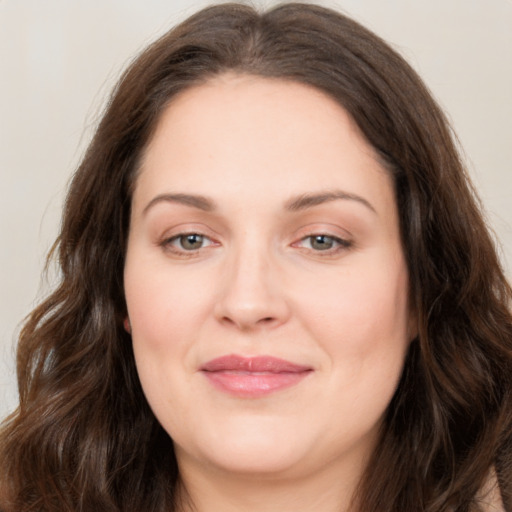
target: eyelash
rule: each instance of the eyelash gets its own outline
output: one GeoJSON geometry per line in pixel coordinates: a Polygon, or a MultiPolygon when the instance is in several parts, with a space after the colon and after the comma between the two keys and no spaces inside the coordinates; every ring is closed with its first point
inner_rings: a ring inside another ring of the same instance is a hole
{"type": "MultiPolygon", "coordinates": [[[[219,244],[206,235],[196,232],[189,232],[185,233],[180,233],[162,241],[160,245],[165,249],[181,257],[193,257],[197,255],[199,251],[219,244]],[[187,249],[182,246],[185,241],[193,237],[201,238],[201,242],[208,241],[209,243],[200,247],[191,249],[187,249]],[[174,244],[179,244],[180,247],[174,244]]],[[[353,242],[349,240],[324,233],[314,233],[301,238],[298,242],[293,243],[291,247],[295,247],[311,251],[316,254],[324,256],[333,256],[349,249],[353,246],[353,242]],[[316,242],[331,244],[331,246],[323,249],[314,249],[312,244],[316,242]],[[301,246],[305,241],[309,241],[309,247],[301,246]]]]}
{"type": "Polygon", "coordinates": [[[209,237],[200,233],[194,232],[189,232],[187,233],[180,233],[164,240],[160,244],[163,248],[183,257],[192,257],[196,255],[200,250],[217,244],[209,237]],[[183,247],[183,243],[187,238],[189,239],[192,237],[196,237],[201,238],[202,241],[209,241],[208,245],[197,248],[191,249],[187,249],[183,247]],[[177,247],[174,243],[178,243],[181,247],[177,247]]]}
{"type": "Polygon", "coordinates": [[[315,234],[308,235],[300,239],[299,241],[291,245],[298,246],[305,241],[309,240],[309,247],[304,249],[313,250],[314,253],[329,255],[335,255],[342,251],[346,250],[352,247],[353,244],[352,241],[344,239],[331,235],[323,233],[313,233],[315,234]],[[332,245],[331,247],[316,250],[312,247],[312,243],[321,241],[319,240],[324,239],[321,243],[325,243],[326,238],[332,245]]]}

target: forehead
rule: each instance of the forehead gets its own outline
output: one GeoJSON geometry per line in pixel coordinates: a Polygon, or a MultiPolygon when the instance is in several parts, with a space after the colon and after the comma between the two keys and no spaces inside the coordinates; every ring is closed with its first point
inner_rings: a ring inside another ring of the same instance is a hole
{"type": "Polygon", "coordinates": [[[283,194],[294,195],[312,190],[344,187],[356,194],[370,194],[375,200],[385,188],[390,188],[390,177],[350,116],[333,98],[312,87],[295,82],[244,75],[226,74],[184,91],[173,100],[163,113],[143,158],[134,198],[168,191],[189,192],[222,197],[246,196],[247,200],[265,196],[267,203],[283,194]]]}

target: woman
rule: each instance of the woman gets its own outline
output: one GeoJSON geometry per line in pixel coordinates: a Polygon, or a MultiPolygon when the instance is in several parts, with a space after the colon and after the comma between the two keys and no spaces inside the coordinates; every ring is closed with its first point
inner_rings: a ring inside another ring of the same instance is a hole
{"type": "Polygon", "coordinates": [[[151,45],[124,74],[70,187],[57,252],[62,271],[60,287],[30,316],[21,334],[18,356],[20,407],[2,428],[0,503],[3,511],[54,510],[156,511],[221,510],[473,511],[510,510],[512,477],[512,332],[510,291],[442,113],[412,69],[380,39],[352,21],[325,8],[289,3],[260,15],[248,6],[228,4],[201,11],[151,45]]]}

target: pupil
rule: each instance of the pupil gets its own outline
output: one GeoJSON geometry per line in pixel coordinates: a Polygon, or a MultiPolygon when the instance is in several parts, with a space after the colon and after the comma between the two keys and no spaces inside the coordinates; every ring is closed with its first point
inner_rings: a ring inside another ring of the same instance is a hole
{"type": "Polygon", "coordinates": [[[191,249],[196,249],[200,248],[202,244],[203,238],[201,235],[194,234],[190,234],[183,237],[182,236],[182,241],[181,243],[184,249],[193,250],[191,249]]]}
{"type": "Polygon", "coordinates": [[[333,239],[330,237],[324,235],[320,235],[318,236],[314,236],[312,242],[312,246],[314,249],[323,250],[327,250],[333,247],[333,239]]]}

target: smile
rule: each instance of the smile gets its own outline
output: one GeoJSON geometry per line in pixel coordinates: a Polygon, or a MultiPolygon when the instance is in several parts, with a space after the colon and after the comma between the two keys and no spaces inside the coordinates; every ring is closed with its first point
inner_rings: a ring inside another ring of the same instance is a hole
{"type": "Polygon", "coordinates": [[[313,371],[311,367],[300,365],[281,359],[269,356],[245,357],[237,355],[226,355],[212,360],[203,365],[200,370],[214,387],[219,390],[238,397],[251,398],[258,398],[298,384],[313,371]]]}

